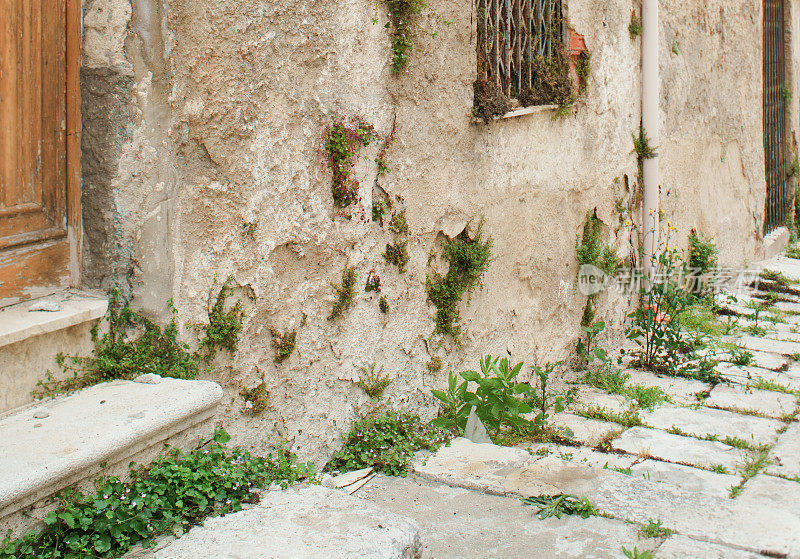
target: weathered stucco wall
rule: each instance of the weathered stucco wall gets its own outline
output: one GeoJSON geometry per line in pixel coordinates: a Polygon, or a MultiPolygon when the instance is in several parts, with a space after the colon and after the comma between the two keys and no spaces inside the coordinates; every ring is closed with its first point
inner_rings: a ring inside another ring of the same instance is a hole
{"type": "MultiPolygon", "coordinates": [[[[444,383],[448,370],[474,366],[481,353],[506,354],[528,362],[570,358],[585,300],[571,289],[576,272],[575,239],[588,210],[596,208],[621,256],[630,252],[630,233],[617,209],[635,200],[636,164],[630,136],[639,126],[639,40],[629,38],[628,24],[636,2],[569,1],[569,20],[592,52],[593,74],[574,115],[554,122],[549,111],[480,126],[471,122],[472,84],[476,74],[474,6],[469,2],[434,0],[419,19],[408,72],[393,76],[385,5],[366,1],[144,0],[85,0],[84,93],[84,160],[87,284],[118,285],[148,312],[162,315],[171,296],[185,325],[205,321],[208,302],[228,276],[234,277],[247,310],[238,354],[219,357],[209,376],[225,384],[229,396],[225,420],[238,442],[262,448],[273,437],[288,437],[299,454],[319,458],[331,451],[352,420],[375,406],[357,385],[358,367],[374,363],[396,378],[385,393],[391,404],[430,416],[436,409],[429,390],[444,383]],[[392,234],[378,224],[347,220],[332,208],[331,179],[320,150],[323,129],[334,117],[360,114],[385,134],[396,117],[396,140],[387,153],[391,173],[376,179],[375,148],[364,149],[357,171],[367,206],[373,193],[401,197],[410,227],[410,265],[403,275],[380,257],[392,234]],[[431,254],[438,254],[442,235],[453,236],[484,218],[483,232],[494,237],[494,261],[463,312],[462,346],[434,334],[433,309],[426,301],[425,281],[431,254]],[[348,263],[359,272],[357,304],[338,322],[327,321],[335,283],[348,263]],[[259,417],[244,416],[240,387],[251,388],[264,381],[269,393],[267,410],[259,417]],[[286,363],[275,365],[271,331],[297,330],[298,347],[286,363]],[[379,273],[391,311],[382,315],[375,295],[363,291],[368,271],[379,273]],[[436,374],[426,369],[432,356],[440,356],[446,366],[436,374]]],[[[759,1],[683,2],[662,7],[662,201],[685,235],[692,226],[717,237],[725,264],[752,260],[759,246],[765,189],[761,140],[761,62],[759,1]]],[[[599,313],[619,331],[625,308],[603,296],[599,313]]]]}

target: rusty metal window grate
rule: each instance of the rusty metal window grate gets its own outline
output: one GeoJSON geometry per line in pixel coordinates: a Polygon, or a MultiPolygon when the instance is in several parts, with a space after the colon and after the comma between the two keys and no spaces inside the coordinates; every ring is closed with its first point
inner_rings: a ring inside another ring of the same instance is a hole
{"type": "Polygon", "coordinates": [[[477,0],[478,28],[478,79],[487,81],[509,98],[517,98],[533,87],[535,77],[532,63],[537,56],[549,61],[564,49],[562,0],[477,0]]]}
{"type": "Polygon", "coordinates": [[[764,0],[763,9],[763,39],[764,43],[763,58],[763,110],[764,132],[765,167],[767,185],[764,230],[765,235],[783,224],[786,219],[792,194],[787,187],[786,142],[786,131],[785,48],[784,0],[764,0]]]}

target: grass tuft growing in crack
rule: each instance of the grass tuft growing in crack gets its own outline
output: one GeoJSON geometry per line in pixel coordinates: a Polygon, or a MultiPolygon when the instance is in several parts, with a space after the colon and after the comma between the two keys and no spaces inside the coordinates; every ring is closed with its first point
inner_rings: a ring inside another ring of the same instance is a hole
{"type": "Polygon", "coordinates": [[[545,519],[551,517],[561,518],[564,515],[575,515],[585,519],[591,516],[597,516],[602,514],[588,499],[566,494],[559,494],[557,495],[546,495],[523,498],[522,500],[523,504],[538,507],[537,513],[540,519],[545,519]]]}

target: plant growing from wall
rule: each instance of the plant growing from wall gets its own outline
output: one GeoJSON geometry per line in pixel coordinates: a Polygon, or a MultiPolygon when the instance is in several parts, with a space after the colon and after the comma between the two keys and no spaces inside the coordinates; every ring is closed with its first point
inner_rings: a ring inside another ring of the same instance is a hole
{"type": "Polygon", "coordinates": [[[415,452],[423,449],[434,451],[449,440],[450,436],[446,430],[422,422],[417,415],[390,413],[360,420],[353,425],[342,449],[334,453],[331,459],[325,466],[325,471],[348,471],[371,467],[390,475],[406,477],[408,470],[408,466],[415,452]]]}
{"type": "Polygon", "coordinates": [[[701,299],[708,299],[713,296],[712,286],[708,283],[710,275],[716,271],[718,262],[718,251],[715,243],[711,239],[697,233],[695,229],[692,229],[688,237],[688,248],[689,254],[688,263],[689,271],[691,274],[692,283],[691,290],[692,294],[701,299]]]}
{"type": "Polygon", "coordinates": [[[118,379],[131,379],[146,373],[153,373],[161,376],[188,379],[194,378],[199,372],[201,358],[195,353],[190,351],[188,345],[179,341],[177,334],[176,312],[170,301],[169,306],[173,317],[164,328],[122,303],[118,291],[111,292],[106,318],[109,330],[101,336],[97,324],[91,329],[91,337],[95,346],[90,357],[70,356],[59,353],[56,358],[57,363],[65,372],[73,374],[69,379],[57,380],[48,372],[46,379],[39,381],[33,395],[38,398],[76,390],[102,382],[118,379]]]}
{"type": "Polygon", "coordinates": [[[376,369],[377,364],[373,363],[368,367],[360,367],[360,378],[356,383],[370,398],[375,399],[380,398],[385,390],[391,383],[393,379],[388,376],[383,376],[383,369],[382,365],[377,371],[376,369]]]}
{"type": "Polygon", "coordinates": [[[29,533],[18,539],[5,538],[0,543],[0,559],[42,559],[104,557],[121,557],[135,545],[149,545],[158,535],[176,530],[185,530],[209,517],[241,510],[242,504],[259,502],[256,490],[274,483],[285,487],[314,473],[312,464],[297,463],[292,455],[282,449],[263,458],[238,449],[229,451],[224,446],[230,438],[224,431],[219,431],[210,445],[184,455],[176,451],[144,468],[132,472],[132,480],[124,483],[111,475],[95,480],[96,493],[88,494],[68,489],[60,498],[56,509],[45,516],[43,528],[29,533]]]}
{"type": "Polygon", "coordinates": [[[383,296],[381,296],[379,300],[379,309],[383,314],[387,314],[389,312],[390,308],[387,299],[383,296]]]}
{"type": "Polygon", "coordinates": [[[213,359],[219,349],[224,349],[233,354],[237,350],[239,334],[242,328],[244,314],[241,301],[237,301],[231,308],[226,309],[226,302],[233,290],[231,286],[234,279],[230,276],[221,287],[215,302],[208,310],[208,324],[198,326],[204,332],[204,336],[200,342],[200,348],[205,350],[207,359],[213,359]]]}
{"type": "Polygon", "coordinates": [[[632,41],[637,37],[641,36],[643,31],[642,23],[640,19],[634,10],[631,14],[631,19],[628,28],[629,34],[632,41]]]}
{"type": "Polygon", "coordinates": [[[447,239],[442,256],[449,264],[447,275],[442,275],[434,271],[427,276],[426,287],[428,298],[437,308],[436,319],[436,332],[457,338],[460,332],[459,321],[460,317],[458,307],[463,297],[471,292],[478,284],[483,274],[491,262],[491,252],[493,241],[491,237],[483,241],[482,237],[482,228],[478,227],[475,238],[471,239],[465,230],[453,239],[447,239]]]}
{"type": "Polygon", "coordinates": [[[279,364],[285,362],[296,348],[296,340],[297,334],[296,330],[281,333],[272,329],[271,333],[273,337],[273,345],[275,349],[275,356],[274,361],[279,364]]]}
{"type": "Polygon", "coordinates": [[[334,205],[342,209],[356,202],[358,198],[358,180],[352,177],[352,168],[361,148],[368,146],[377,135],[375,129],[367,121],[360,117],[351,117],[347,119],[338,119],[325,129],[323,140],[323,147],[326,161],[332,173],[332,192],[334,205]]]}
{"type": "Polygon", "coordinates": [[[336,296],[331,312],[327,318],[331,321],[340,318],[344,313],[348,309],[353,305],[355,298],[355,289],[357,278],[357,274],[354,266],[347,266],[342,275],[341,285],[331,284],[334,289],[336,296]]]}
{"type": "Polygon", "coordinates": [[[380,276],[376,275],[373,269],[368,274],[365,286],[365,292],[372,292],[381,293],[381,281],[380,276]]]}
{"type": "Polygon", "coordinates": [[[387,203],[383,200],[377,200],[373,202],[372,211],[372,220],[382,225],[383,217],[387,210],[387,203]]]}
{"type": "Polygon", "coordinates": [[[413,28],[417,17],[427,5],[424,0],[385,0],[389,11],[390,22],[393,28],[392,35],[392,73],[400,73],[406,66],[410,55],[414,47],[412,38],[413,28]]]}
{"type": "Polygon", "coordinates": [[[394,233],[403,235],[409,233],[409,228],[404,209],[399,211],[394,213],[393,214],[389,224],[389,229],[394,233]]]}
{"type": "Polygon", "coordinates": [[[399,272],[403,273],[410,259],[407,248],[408,242],[404,240],[396,240],[391,243],[387,243],[383,256],[387,263],[394,265],[398,267],[399,272]]]}
{"type": "Polygon", "coordinates": [[[268,393],[266,383],[262,381],[261,383],[252,389],[244,389],[240,390],[240,394],[248,405],[247,408],[247,413],[254,416],[261,414],[267,407],[268,403],[268,393]]]}

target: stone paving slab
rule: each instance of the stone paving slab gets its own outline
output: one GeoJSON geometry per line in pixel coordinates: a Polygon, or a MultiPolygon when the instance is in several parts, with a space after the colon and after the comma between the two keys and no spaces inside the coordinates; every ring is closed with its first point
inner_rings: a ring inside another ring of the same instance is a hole
{"type": "Polygon", "coordinates": [[[726,437],[737,437],[745,440],[750,443],[761,444],[774,442],[778,437],[777,432],[784,424],[778,420],[746,415],[704,407],[697,409],[686,407],[675,407],[663,406],[650,412],[640,411],[640,416],[645,425],[659,429],[667,430],[674,426],[687,433],[700,437],[708,435],[715,435],[722,439],[726,437]]]}
{"type": "Polygon", "coordinates": [[[697,398],[694,396],[699,392],[705,392],[710,388],[710,384],[695,380],[657,375],[651,372],[634,369],[625,369],[625,373],[630,375],[628,385],[638,385],[648,387],[657,387],[664,391],[670,398],[674,402],[680,404],[690,404],[697,403],[697,398]]]}
{"type": "Polygon", "coordinates": [[[780,435],[778,441],[771,451],[773,458],[773,463],[768,466],[766,471],[770,474],[788,477],[796,477],[800,476],[800,422],[795,421],[789,427],[786,432],[780,435]]]}
{"type": "Polygon", "coordinates": [[[655,519],[661,520],[665,526],[687,536],[751,551],[764,551],[774,554],[792,554],[800,552],[800,517],[769,505],[759,505],[703,494],[667,483],[660,483],[608,470],[602,470],[549,457],[533,462],[521,460],[523,455],[492,445],[478,445],[458,438],[451,447],[444,447],[428,459],[425,465],[415,465],[415,470],[425,472],[427,479],[458,487],[478,489],[482,486],[519,487],[518,479],[536,479],[551,486],[554,492],[585,496],[602,511],[621,519],[642,523],[655,519]]]}
{"type": "Polygon", "coordinates": [[[762,555],[736,549],[716,544],[708,543],[677,534],[669,537],[661,546],[657,548],[655,557],[659,559],[684,559],[688,558],[707,559],[763,559],[762,555]]]}
{"type": "Polygon", "coordinates": [[[572,431],[574,440],[578,441],[589,446],[595,446],[601,441],[608,436],[622,432],[625,428],[616,423],[591,419],[568,413],[560,413],[553,416],[551,421],[553,425],[561,427],[567,427],[572,431]]]}
{"type": "Polygon", "coordinates": [[[777,392],[761,390],[735,385],[731,386],[723,384],[719,384],[711,391],[710,395],[703,403],[708,406],[731,409],[753,410],[765,415],[778,418],[787,414],[794,413],[797,409],[797,399],[794,395],[777,392]]]}
{"type": "Polygon", "coordinates": [[[570,516],[541,520],[537,517],[535,508],[524,505],[516,497],[499,497],[430,482],[412,475],[407,478],[389,477],[378,475],[356,494],[394,513],[413,518],[419,525],[425,557],[433,559],[496,558],[602,558],[621,557],[622,545],[632,549],[634,541],[640,550],[655,548],[653,544],[637,541],[638,525],[600,517],[586,519],[570,516]]]}
{"type": "Polygon", "coordinates": [[[630,402],[623,396],[616,394],[610,394],[601,390],[584,385],[581,385],[576,400],[570,407],[571,409],[578,408],[585,408],[591,406],[602,408],[618,413],[624,413],[630,406],[630,402]]]}
{"type": "Polygon", "coordinates": [[[753,351],[758,351],[762,352],[775,353],[787,356],[794,354],[800,354],[800,343],[771,338],[765,338],[745,334],[734,341],[738,346],[753,351]]]}
{"type": "Polygon", "coordinates": [[[784,367],[788,364],[788,359],[784,356],[777,353],[761,351],[759,350],[748,350],[752,353],[755,366],[772,370],[778,370],[784,367]]]}
{"type": "Polygon", "coordinates": [[[718,465],[724,466],[728,471],[733,472],[742,461],[742,451],[716,441],[708,441],[671,434],[661,430],[642,427],[635,427],[625,431],[620,438],[613,440],[611,444],[614,449],[635,455],[655,458],[669,462],[683,464],[695,465],[706,468],[718,465]]]}
{"type": "Polygon", "coordinates": [[[723,377],[735,383],[743,385],[753,385],[757,380],[761,380],[778,384],[794,390],[800,390],[800,378],[793,376],[787,372],[778,372],[756,367],[745,367],[728,364],[720,364],[716,369],[723,377]]]}
{"type": "Polygon", "coordinates": [[[598,468],[617,468],[626,469],[631,467],[638,458],[630,455],[600,452],[586,447],[578,447],[546,443],[531,445],[527,448],[534,460],[541,459],[548,456],[553,456],[563,460],[598,468]]]}
{"type": "Polygon", "coordinates": [[[633,475],[650,481],[670,484],[688,491],[693,491],[699,494],[715,496],[721,498],[728,497],[730,487],[738,484],[742,479],[732,473],[726,474],[718,473],[693,467],[656,460],[648,459],[632,465],[631,470],[633,475]]]}
{"type": "Polygon", "coordinates": [[[800,517],[800,482],[763,474],[758,474],[746,482],[743,490],[737,500],[750,503],[770,503],[774,506],[792,512],[800,517]]]}
{"type": "Polygon", "coordinates": [[[154,559],[194,559],[203,558],[236,559],[330,558],[335,557],[402,559],[421,558],[422,550],[417,523],[409,518],[381,509],[371,502],[348,495],[344,492],[315,485],[303,485],[280,491],[263,492],[261,502],[255,507],[224,516],[207,519],[203,525],[192,528],[188,533],[155,553],[154,559]]]}

